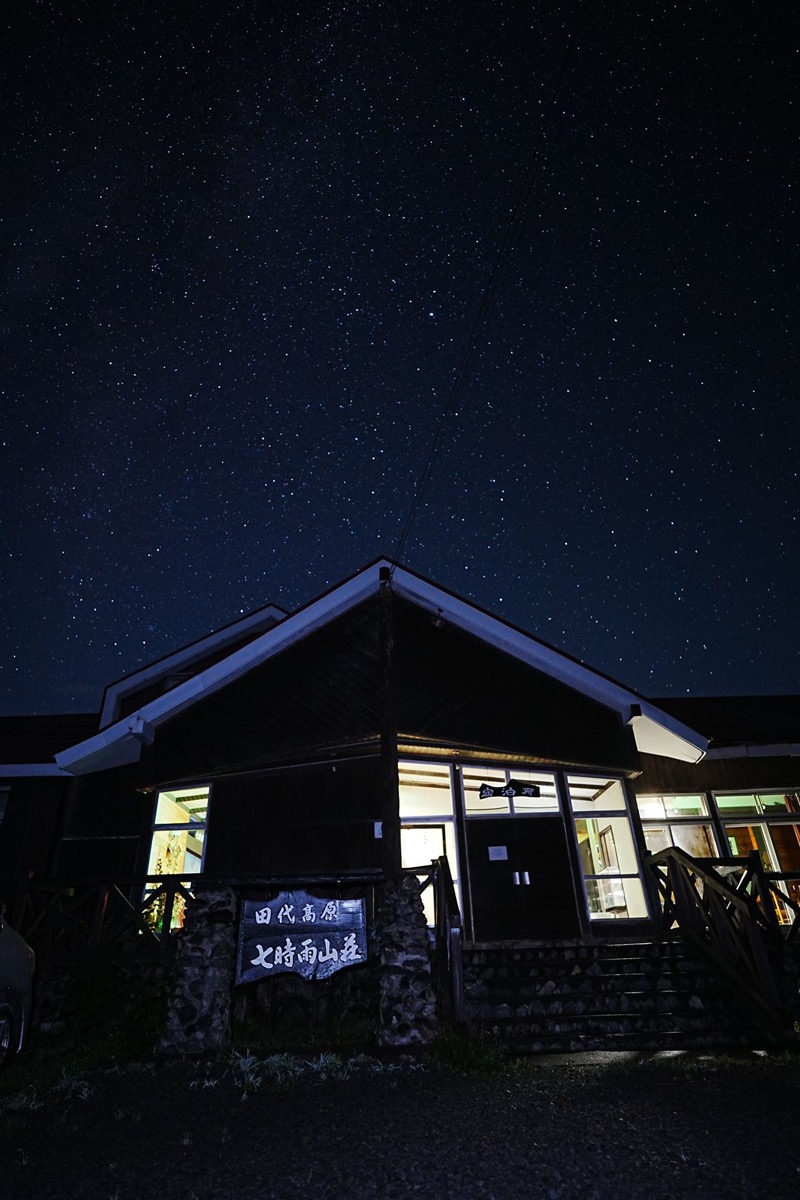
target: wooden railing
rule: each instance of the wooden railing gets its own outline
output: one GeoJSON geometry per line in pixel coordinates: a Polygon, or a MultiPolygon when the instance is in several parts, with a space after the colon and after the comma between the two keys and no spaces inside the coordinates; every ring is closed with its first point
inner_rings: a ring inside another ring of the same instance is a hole
{"type": "Polygon", "coordinates": [[[182,928],[186,908],[193,900],[193,889],[200,883],[204,888],[229,887],[245,890],[279,890],[292,887],[325,887],[368,888],[383,877],[380,871],[363,871],[342,876],[310,875],[286,877],[235,877],[158,875],[121,879],[97,879],[80,881],[32,880],[15,910],[13,923],[39,954],[51,957],[80,955],[127,936],[140,936],[156,945],[168,945],[170,933],[182,928]]]}
{"type": "Polygon", "coordinates": [[[33,881],[21,901],[16,919],[18,928],[40,955],[77,955],[116,940],[127,934],[141,935],[157,944],[172,929],[181,927],[186,905],[191,902],[191,879],[174,876],[148,876],[137,879],[115,880],[88,880],[77,883],[54,880],[33,881]]]}
{"type": "MultiPolygon", "coordinates": [[[[43,958],[69,960],[86,955],[122,938],[133,937],[155,947],[168,947],[173,941],[168,935],[182,928],[185,911],[193,900],[193,888],[232,887],[238,891],[277,891],[301,887],[350,888],[367,895],[370,919],[374,911],[374,886],[384,879],[381,871],[367,870],[342,876],[312,875],[285,877],[228,877],[160,875],[121,879],[96,879],[79,881],[31,880],[14,913],[14,924],[43,958]]],[[[447,857],[443,856],[424,867],[407,869],[405,873],[421,877],[421,891],[433,888],[438,988],[445,1016],[456,1023],[464,1021],[464,998],[461,915],[447,857]]]]}
{"type": "Polygon", "coordinates": [[[781,982],[780,967],[783,940],[773,897],[795,909],[797,905],[766,875],[757,853],[746,859],[696,859],[677,848],[671,847],[647,857],[646,864],[655,882],[661,902],[662,929],[666,932],[677,931],[690,942],[747,1004],[753,1014],[769,1026],[783,1028],[790,1018],[781,982]]]}

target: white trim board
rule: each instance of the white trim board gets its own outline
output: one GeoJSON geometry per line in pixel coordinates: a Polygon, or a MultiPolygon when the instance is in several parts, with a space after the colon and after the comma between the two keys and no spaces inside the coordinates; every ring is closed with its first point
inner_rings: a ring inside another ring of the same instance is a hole
{"type": "Polygon", "coordinates": [[[83,742],[56,755],[56,760],[61,768],[77,775],[138,760],[141,745],[152,740],[155,730],[187,708],[265,662],[376,593],[388,574],[393,591],[423,608],[612,709],[631,725],[639,749],[694,763],[702,758],[708,744],[705,738],[657,708],[640,695],[515,627],[389,560],[381,559],[371,564],[289,616],[244,647],[83,742]]]}

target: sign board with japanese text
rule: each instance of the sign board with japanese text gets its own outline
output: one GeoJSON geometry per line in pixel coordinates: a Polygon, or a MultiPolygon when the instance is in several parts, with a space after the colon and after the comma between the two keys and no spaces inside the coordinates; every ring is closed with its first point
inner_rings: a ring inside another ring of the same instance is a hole
{"type": "Polygon", "coordinates": [[[236,983],[241,984],[259,981],[281,973],[296,973],[307,979],[325,979],[342,968],[365,963],[367,959],[365,904],[363,899],[324,899],[299,890],[282,892],[272,900],[243,900],[241,909],[236,983]]]}
{"type": "Polygon", "coordinates": [[[480,799],[486,799],[494,797],[516,797],[539,798],[541,791],[539,785],[524,782],[511,778],[508,783],[494,786],[486,783],[481,784],[479,792],[480,799]]]}

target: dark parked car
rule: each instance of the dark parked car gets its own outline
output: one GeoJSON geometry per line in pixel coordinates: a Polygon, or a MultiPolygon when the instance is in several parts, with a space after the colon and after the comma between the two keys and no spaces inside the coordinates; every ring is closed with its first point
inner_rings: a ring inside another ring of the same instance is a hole
{"type": "Polygon", "coordinates": [[[32,983],[35,961],[34,953],[21,936],[10,927],[5,918],[5,906],[0,903],[0,1067],[23,1047],[29,1027],[32,1002],[32,983]]]}

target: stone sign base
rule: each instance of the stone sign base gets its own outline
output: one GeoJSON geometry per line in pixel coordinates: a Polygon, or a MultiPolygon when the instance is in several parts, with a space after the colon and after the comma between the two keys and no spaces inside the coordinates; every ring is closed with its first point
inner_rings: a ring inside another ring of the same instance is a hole
{"type": "Polygon", "coordinates": [[[390,880],[376,889],[376,926],[369,930],[367,962],[340,971],[325,980],[306,980],[297,975],[285,974],[235,988],[239,903],[232,889],[207,889],[196,885],[194,901],[187,907],[185,927],[179,934],[165,1028],[157,1049],[162,1054],[200,1054],[224,1052],[231,1047],[233,1018],[277,1048],[377,1042],[384,1047],[425,1045],[438,1034],[436,998],[432,979],[429,937],[416,878],[407,875],[398,884],[390,880]]]}

